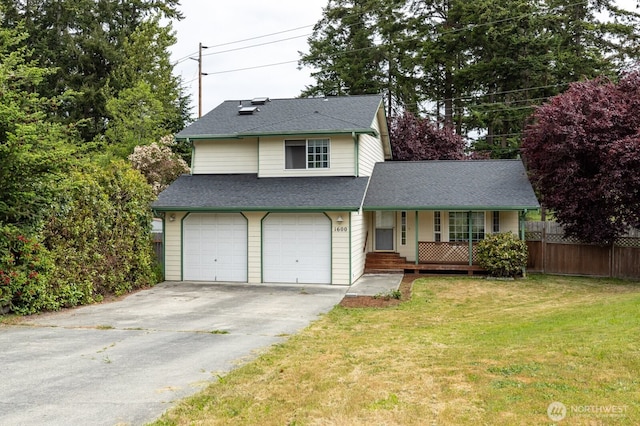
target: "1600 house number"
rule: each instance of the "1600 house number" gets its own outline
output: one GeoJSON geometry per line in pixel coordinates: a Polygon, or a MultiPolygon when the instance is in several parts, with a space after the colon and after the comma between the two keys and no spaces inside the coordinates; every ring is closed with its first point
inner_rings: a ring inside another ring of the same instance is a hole
{"type": "Polygon", "coordinates": [[[346,226],[336,226],[338,227],[334,227],[334,232],[346,232],[348,231],[348,227],[346,226]]]}

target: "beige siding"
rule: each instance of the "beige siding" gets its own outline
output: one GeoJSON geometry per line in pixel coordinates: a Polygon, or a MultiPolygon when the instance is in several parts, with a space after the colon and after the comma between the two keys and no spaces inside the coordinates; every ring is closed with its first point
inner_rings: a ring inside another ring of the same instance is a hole
{"type": "Polygon", "coordinates": [[[330,142],[330,167],[327,169],[295,169],[289,170],[285,169],[285,149],[284,144],[285,138],[281,137],[265,138],[260,138],[259,155],[259,173],[260,177],[280,177],[303,176],[351,176],[355,175],[355,151],[353,139],[350,135],[338,135],[334,136],[309,136],[296,138],[296,136],[286,137],[287,140],[300,139],[329,138],[330,142]]]}
{"type": "Polygon", "coordinates": [[[215,174],[238,173],[258,173],[258,146],[257,139],[233,139],[231,140],[200,140],[194,141],[194,147],[193,174],[215,174]]]}
{"type": "Polygon", "coordinates": [[[500,233],[511,232],[518,237],[520,235],[519,230],[519,217],[518,219],[519,212],[515,211],[501,211],[500,214],[500,233]]]}
{"type": "Polygon", "coordinates": [[[182,250],[181,246],[182,242],[182,228],[181,223],[186,213],[182,212],[175,213],[169,212],[165,214],[164,235],[164,255],[165,269],[164,271],[165,279],[169,281],[178,281],[182,280],[182,250]]]}
{"type": "Polygon", "coordinates": [[[355,282],[359,277],[363,275],[365,266],[365,243],[367,236],[367,224],[365,219],[370,216],[362,212],[350,212],[350,219],[351,245],[351,283],[355,282]]]}
{"type": "Polygon", "coordinates": [[[371,176],[375,163],[384,161],[384,153],[382,148],[382,144],[379,138],[369,135],[359,135],[359,147],[358,145],[359,152],[359,176],[371,176]]]}
{"type": "Polygon", "coordinates": [[[327,212],[327,215],[330,219],[332,223],[331,239],[332,243],[331,251],[332,257],[331,263],[332,273],[332,284],[347,285],[351,284],[349,273],[350,265],[350,253],[349,238],[350,220],[348,212],[327,212]],[[339,216],[343,219],[342,223],[338,223],[337,219],[339,216]]]}
{"type": "Polygon", "coordinates": [[[261,253],[262,247],[261,230],[262,220],[266,213],[264,212],[243,212],[248,221],[248,282],[254,284],[260,283],[262,278],[262,258],[261,253]]]}

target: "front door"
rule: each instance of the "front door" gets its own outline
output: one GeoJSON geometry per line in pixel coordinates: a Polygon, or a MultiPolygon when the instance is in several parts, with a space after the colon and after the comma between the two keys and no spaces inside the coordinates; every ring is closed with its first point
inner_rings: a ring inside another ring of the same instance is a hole
{"type": "Polygon", "coordinates": [[[375,251],[394,251],[394,238],[395,216],[395,212],[389,211],[376,211],[375,214],[376,218],[375,223],[375,251]]]}

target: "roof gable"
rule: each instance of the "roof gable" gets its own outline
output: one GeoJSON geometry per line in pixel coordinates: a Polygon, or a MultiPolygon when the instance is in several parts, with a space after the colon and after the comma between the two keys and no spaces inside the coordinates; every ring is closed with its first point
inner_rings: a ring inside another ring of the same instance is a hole
{"type": "Polygon", "coordinates": [[[186,139],[260,136],[261,135],[289,134],[362,133],[376,133],[372,126],[373,121],[377,118],[382,99],[380,95],[364,95],[362,96],[352,96],[317,98],[271,99],[262,105],[257,105],[257,110],[251,114],[239,114],[239,109],[253,106],[250,100],[244,101],[226,101],[177,134],[176,139],[186,139]]]}

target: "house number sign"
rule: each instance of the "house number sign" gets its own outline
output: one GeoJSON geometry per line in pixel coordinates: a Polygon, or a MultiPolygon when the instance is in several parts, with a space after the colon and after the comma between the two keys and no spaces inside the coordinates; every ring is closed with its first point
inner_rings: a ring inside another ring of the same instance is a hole
{"type": "Polygon", "coordinates": [[[334,227],[334,232],[348,232],[348,227],[346,226],[338,226],[334,227]]]}

